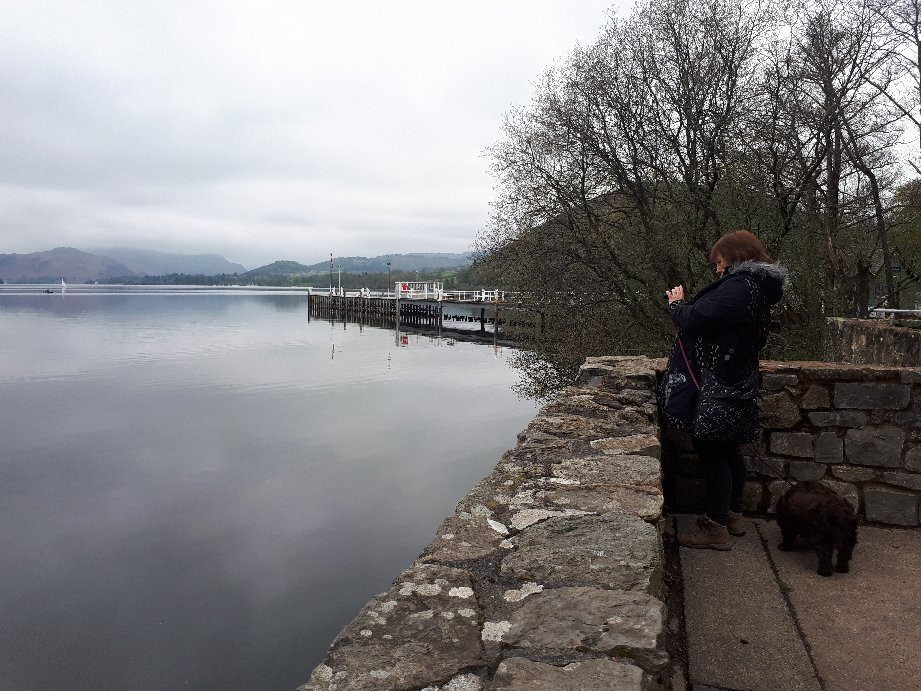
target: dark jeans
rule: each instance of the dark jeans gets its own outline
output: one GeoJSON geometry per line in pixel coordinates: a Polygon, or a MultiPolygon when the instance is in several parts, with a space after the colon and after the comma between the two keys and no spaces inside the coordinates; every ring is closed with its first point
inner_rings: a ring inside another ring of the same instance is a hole
{"type": "Polygon", "coordinates": [[[713,520],[725,526],[728,521],[729,510],[741,513],[746,472],[746,462],[739,452],[738,444],[694,439],[694,447],[703,464],[706,493],[706,515],[713,520]]]}

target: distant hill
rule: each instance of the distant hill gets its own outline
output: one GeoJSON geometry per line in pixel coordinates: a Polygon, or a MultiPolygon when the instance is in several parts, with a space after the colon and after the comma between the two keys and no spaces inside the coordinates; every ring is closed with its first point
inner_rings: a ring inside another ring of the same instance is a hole
{"type": "MultiPolygon", "coordinates": [[[[295,274],[302,274],[311,273],[310,267],[304,265],[294,261],[286,260],[281,260],[246,272],[246,275],[253,276],[281,276],[295,274]]],[[[328,261],[326,265],[328,271],[328,261]]]]}
{"type": "MultiPolygon", "coordinates": [[[[10,283],[56,283],[63,279],[68,282],[79,283],[140,276],[196,275],[213,276],[238,274],[251,277],[274,277],[323,275],[329,273],[329,260],[307,265],[291,260],[279,261],[248,271],[242,265],[233,263],[216,254],[186,255],[154,251],[123,248],[111,248],[90,253],[72,248],[59,247],[49,251],[26,254],[0,254],[0,279],[10,283]]],[[[334,268],[341,267],[342,272],[355,274],[368,273],[386,274],[388,270],[387,261],[392,272],[438,271],[466,267],[472,263],[471,253],[411,253],[382,255],[374,257],[339,257],[333,259],[334,268]]]]}
{"type": "Polygon", "coordinates": [[[131,271],[139,275],[148,275],[152,276],[176,273],[185,274],[201,274],[208,275],[242,273],[247,272],[244,266],[230,262],[219,254],[201,254],[189,255],[137,249],[121,248],[93,249],[94,254],[108,257],[124,265],[131,271]]]}
{"type": "MultiPolygon", "coordinates": [[[[342,272],[355,273],[365,272],[374,273],[386,273],[388,269],[387,262],[391,262],[391,271],[430,271],[466,267],[472,262],[472,253],[411,253],[407,254],[391,254],[372,257],[339,257],[333,259],[334,270],[341,266],[342,272]]],[[[293,261],[278,261],[263,267],[256,268],[246,273],[255,276],[302,274],[323,274],[329,272],[329,260],[310,265],[303,265],[293,261]]]]}
{"type": "Polygon", "coordinates": [[[62,279],[71,283],[81,283],[119,276],[129,276],[135,274],[128,267],[110,258],[87,253],[73,248],[61,247],[48,251],[25,254],[0,254],[0,276],[6,283],[59,283],[62,279]]]}

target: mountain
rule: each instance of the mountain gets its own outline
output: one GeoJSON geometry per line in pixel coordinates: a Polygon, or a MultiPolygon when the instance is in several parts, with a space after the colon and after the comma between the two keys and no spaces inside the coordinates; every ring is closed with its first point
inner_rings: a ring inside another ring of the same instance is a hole
{"type": "MultiPolygon", "coordinates": [[[[342,272],[357,273],[363,272],[376,273],[386,273],[388,269],[387,262],[391,262],[391,271],[429,271],[465,267],[472,262],[472,253],[411,253],[380,255],[372,258],[362,257],[341,257],[332,259],[334,271],[341,267],[342,272]]],[[[329,260],[310,265],[304,265],[291,261],[280,261],[246,272],[251,275],[318,274],[328,273],[330,269],[329,260]]]]}
{"type": "MultiPolygon", "coordinates": [[[[309,267],[294,261],[286,260],[281,260],[246,272],[246,275],[255,276],[280,276],[292,274],[304,274],[312,272],[309,267]]],[[[328,262],[326,265],[328,271],[328,262]]]]}
{"type": "Polygon", "coordinates": [[[213,275],[222,274],[244,273],[246,269],[242,265],[230,262],[219,254],[203,254],[191,255],[125,248],[111,248],[107,249],[92,250],[94,254],[108,257],[124,265],[134,273],[153,276],[176,273],[213,275]]]}
{"type": "Polygon", "coordinates": [[[128,276],[134,273],[126,266],[110,258],[97,256],[73,248],[59,247],[52,250],[27,254],[0,254],[0,276],[6,283],[57,283],[63,279],[68,282],[77,283],[105,279],[118,276],[128,276]]]}

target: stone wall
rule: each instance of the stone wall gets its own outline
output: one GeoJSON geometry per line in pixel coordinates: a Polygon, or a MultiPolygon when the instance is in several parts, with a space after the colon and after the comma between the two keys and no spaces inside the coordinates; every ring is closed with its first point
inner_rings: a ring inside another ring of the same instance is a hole
{"type": "Polygon", "coordinates": [[[301,691],[375,689],[528,690],[575,688],[657,689],[668,661],[661,641],[666,613],[662,588],[660,448],[653,391],[657,361],[640,358],[592,358],[583,366],[578,386],[543,408],[488,477],[479,482],[440,526],[433,541],[387,591],[373,598],[338,636],[301,691]]]}
{"type": "MultiPolygon", "coordinates": [[[[786,477],[795,480],[820,480],[850,500],[862,518],[873,523],[917,527],[921,520],[921,369],[826,363],[762,361],[762,421],[764,432],[757,448],[763,460],[749,456],[749,480],[746,486],[745,510],[756,512],[772,512],[780,495],[789,485],[776,477],[786,477]]],[[[664,488],[669,509],[694,511],[703,509],[702,470],[686,436],[668,431],[663,440],[664,488]]]]}
{"type": "Polygon", "coordinates": [[[921,322],[915,319],[889,321],[876,319],[854,319],[832,318],[827,320],[824,341],[824,359],[830,362],[861,364],[877,364],[891,366],[921,366],[921,322]]]}

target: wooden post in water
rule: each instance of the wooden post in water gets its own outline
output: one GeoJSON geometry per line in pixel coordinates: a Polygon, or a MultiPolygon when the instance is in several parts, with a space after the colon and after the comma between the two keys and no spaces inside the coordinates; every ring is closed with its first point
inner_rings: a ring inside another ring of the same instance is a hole
{"type": "Polygon", "coordinates": [[[494,310],[494,332],[495,336],[494,340],[498,340],[499,328],[499,315],[498,294],[498,290],[494,310]]]}

